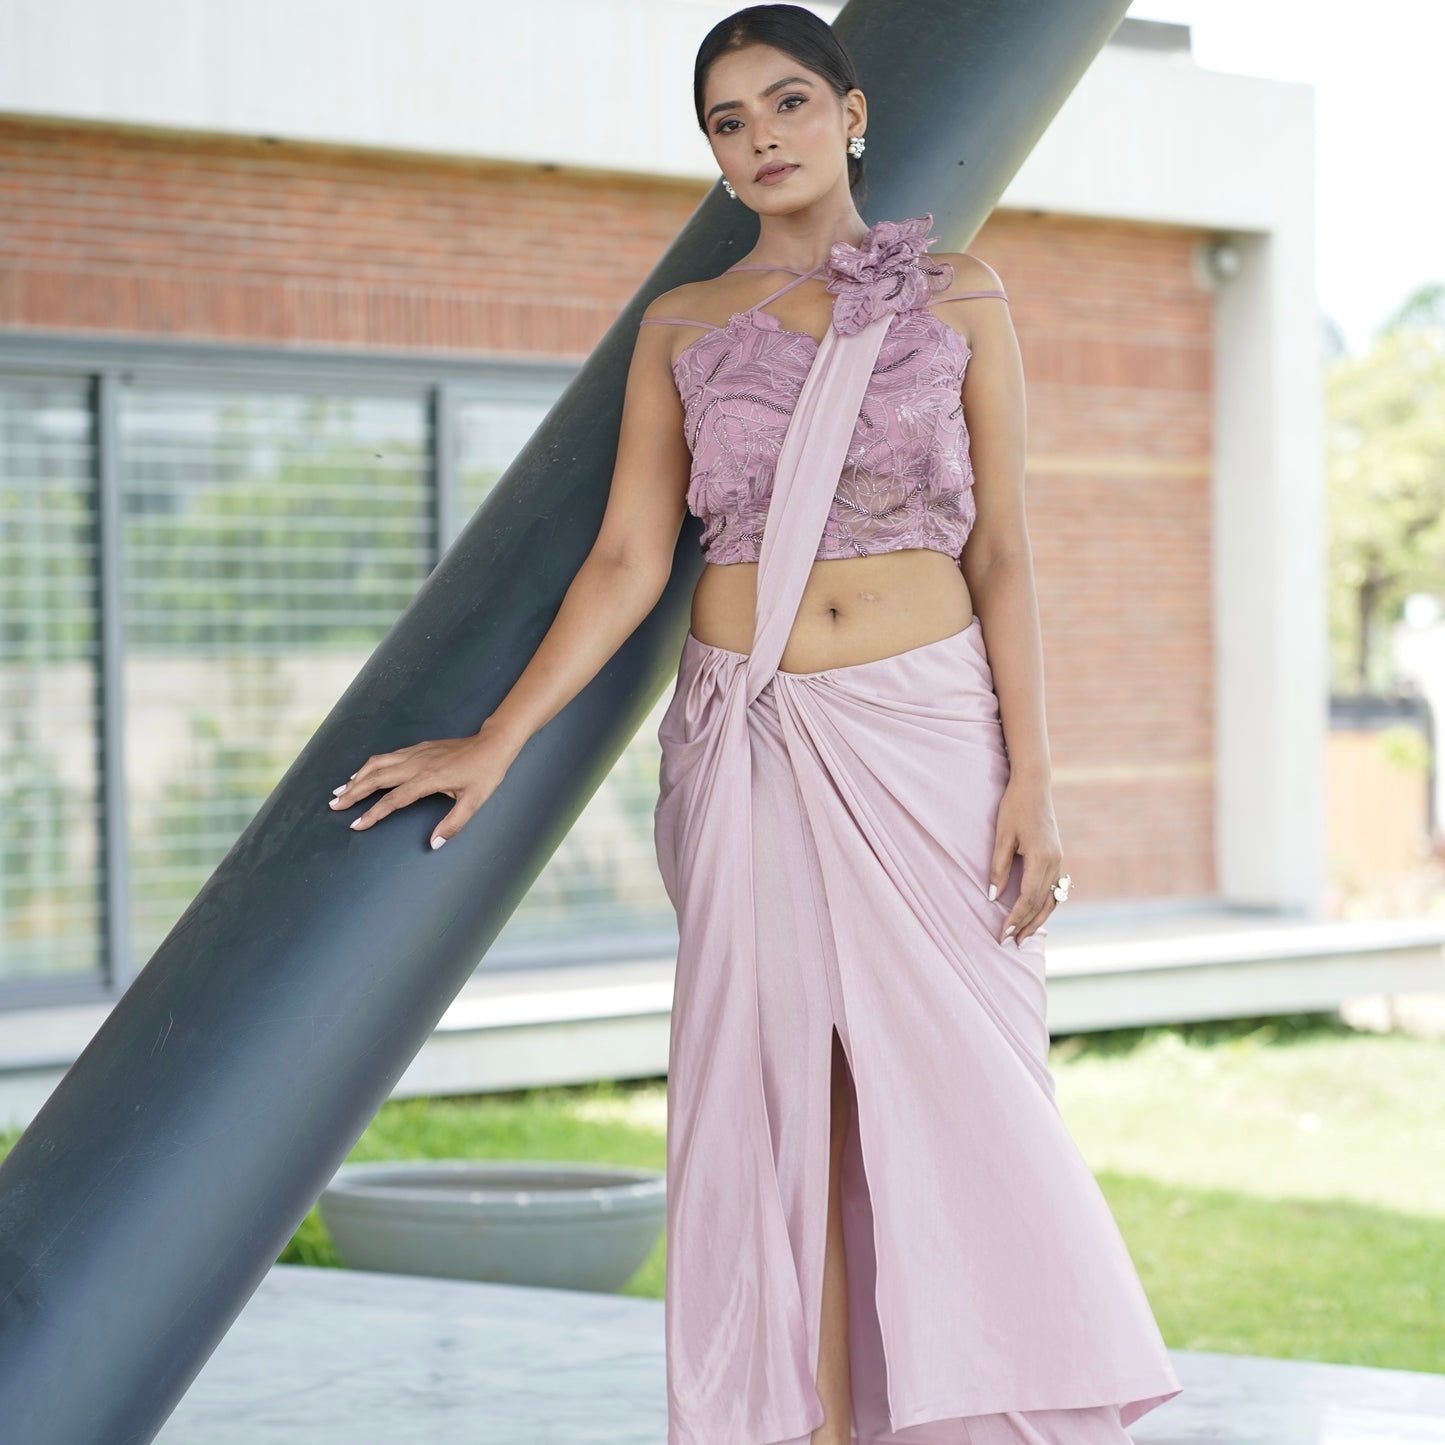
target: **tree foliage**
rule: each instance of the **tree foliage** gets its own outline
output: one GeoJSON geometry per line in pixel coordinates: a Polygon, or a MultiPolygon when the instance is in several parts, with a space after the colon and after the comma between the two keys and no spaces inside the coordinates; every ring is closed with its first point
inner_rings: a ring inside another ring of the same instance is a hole
{"type": "Polygon", "coordinates": [[[1381,329],[1364,355],[1338,355],[1326,367],[1330,622],[1334,684],[1336,691],[1386,689],[1392,684],[1385,644],[1388,625],[1399,618],[1405,598],[1420,591],[1445,598],[1445,285],[1433,284],[1415,290],[1381,329]]]}

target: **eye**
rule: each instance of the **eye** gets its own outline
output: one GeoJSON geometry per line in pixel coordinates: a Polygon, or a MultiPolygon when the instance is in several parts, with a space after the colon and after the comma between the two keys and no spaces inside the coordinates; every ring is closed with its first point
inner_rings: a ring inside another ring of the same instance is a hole
{"type": "MultiPolygon", "coordinates": [[[[789,101],[796,101],[806,103],[808,98],[800,94],[795,94],[784,97],[778,104],[781,111],[786,105],[789,109],[794,108],[787,105],[789,101]]],[[[715,134],[729,134],[733,132],[726,128],[730,122],[735,121],[737,117],[727,117],[716,126],[715,134]]]]}

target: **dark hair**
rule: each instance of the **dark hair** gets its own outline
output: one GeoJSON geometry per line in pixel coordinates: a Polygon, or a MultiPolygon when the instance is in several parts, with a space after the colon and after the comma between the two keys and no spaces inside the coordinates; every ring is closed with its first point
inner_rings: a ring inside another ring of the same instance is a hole
{"type": "MultiPolygon", "coordinates": [[[[705,83],[710,67],[720,54],[755,44],[771,46],[786,53],[809,70],[823,77],[841,99],[853,88],[861,89],[853,60],[829,24],[802,6],[791,4],[764,4],[748,6],[719,21],[703,39],[696,57],[694,79],[695,112],[700,129],[707,133],[704,105],[705,83]]],[[[864,157],[846,155],[850,189],[858,200],[864,195],[864,157]]]]}

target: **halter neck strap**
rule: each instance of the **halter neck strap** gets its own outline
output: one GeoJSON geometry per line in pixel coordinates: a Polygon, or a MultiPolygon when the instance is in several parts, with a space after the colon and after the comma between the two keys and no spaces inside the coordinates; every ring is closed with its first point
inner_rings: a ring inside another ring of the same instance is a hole
{"type": "Polygon", "coordinates": [[[755,311],[800,283],[824,270],[828,263],[825,261],[805,271],[797,272],[794,268],[782,266],[752,265],[739,265],[727,268],[728,272],[747,270],[786,271],[793,272],[795,278],[747,308],[747,312],[755,311]]]}

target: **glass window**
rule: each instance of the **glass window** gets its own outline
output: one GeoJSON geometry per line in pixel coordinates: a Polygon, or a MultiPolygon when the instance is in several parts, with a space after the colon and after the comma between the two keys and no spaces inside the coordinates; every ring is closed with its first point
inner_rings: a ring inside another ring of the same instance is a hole
{"type": "MultiPolygon", "coordinates": [[[[150,379],[119,384],[115,465],[119,484],[125,822],[131,967],[141,969],[413,596],[451,536],[438,538],[430,452],[429,390],[309,389],[150,379]]],[[[0,380],[0,984],[77,975],[104,981],[104,858],[96,425],[89,377],[16,376],[0,380]]],[[[665,692],[489,951],[489,965],[663,953],[675,944],[674,918],[656,867],[651,833],[665,692]]],[[[466,524],[556,401],[541,392],[532,398],[451,395],[450,531],[466,524]]]]}
{"type": "Polygon", "coordinates": [[[99,613],[95,447],[88,384],[82,380],[0,379],[0,980],[7,982],[100,973],[102,958],[101,810],[99,756],[99,613]]]}
{"type": "Polygon", "coordinates": [[[134,964],[142,967],[423,582],[434,556],[425,402],[418,398],[137,387],[121,394],[120,442],[124,539],[125,743],[134,964]]]}

